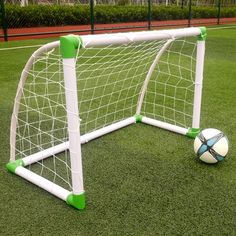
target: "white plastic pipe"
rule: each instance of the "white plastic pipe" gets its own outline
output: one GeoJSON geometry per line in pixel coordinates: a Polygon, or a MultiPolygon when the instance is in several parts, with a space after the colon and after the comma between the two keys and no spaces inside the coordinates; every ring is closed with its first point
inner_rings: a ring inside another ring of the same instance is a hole
{"type": "Polygon", "coordinates": [[[135,123],[136,121],[137,120],[133,117],[129,117],[131,118],[128,118],[119,122],[115,123],[105,127],[84,135],[81,138],[81,142],[88,142],[93,139],[95,139],[99,137],[114,131],[129,125],[135,123]]]}
{"type": "Polygon", "coordinates": [[[181,127],[174,125],[164,122],[160,121],[150,118],[146,117],[142,117],[142,123],[144,123],[154,126],[164,129],[174,132],[184,135],[186,135],[188,131],[188,129],[186,128],[181,127]]]}
{"type": "Polygon", "coordinates": [[[77,86],[76,71],[75,64],[76,62],[74,58],[67,58],[63,60],[63,68],[65,88],[66,103],[67,115],[68,128],[69,144],[70,157],[71,167],[72,182],[73,194],[78,195],[82,194],[84,191],[83,180],[82,159],[81,154],[80,131],[80,122],[78,108],[77,86]]]}
{"type": "MultiPolygon", "coordinates": [[[[110,125],[91,132],[83,135],[80,138],[81,145],[88,142],[99,137],[119,129],[129,125],[135,123],[136,121],[134,117],[131,117],[126,119],[110,125]]],[[[49,148],[26,157],[22,158],[22,160],[24,164],[24,166],[27,166],[47,158],[69,149],[69,141],[62,143],[49,148]]]]}
{"type": "Polygon", "coordinates": [[[56,42],[49,43],[41,47],[34,52],[29,59],[26,64],[21,74],[20,80],[18,86],[15,99],[13,111],[11,119],[10,138],[10,148],[11,146],[10,155],[10,161],[15,161],[15,147],[16,135],[16,131],[18,116],[20,101],[22,96],[24,85],[29,73],[36,58],[37,58],[43,53],[52,50],[53,48],[57,48],[59,45],[59,41],[54,41],[56,42]]]}
{"type": "Polygon", "coordinates": [[[20,166],[16,168],[15,173],[20,176],[32,183],[40,187],[54,195],[63,200],[66,201],[67,198],[70,193],[69,191],[65,189],[46,179],[21,166],[20,166]]]}
{"type": "Polygon", "coordinates": [[[196,27],[191,27],[193,28],[174,29],[168,30],[146,31],[139,32],[121,33],[106,34],[96,35],[91,35],[81,36],[81,38],[83,42],[83,48],[87,48],[95,46],[103,46],[115,44],[127,44],[135,42],[147,41],[154,40],[161,40],[177,38],[184,37],[192,36],[196,36],[201,34],[201,32],[200,28],[196,27]]]}
{"type": "Polygon", "coordinates": [[[203,41],[197,41],[197,46],[196,65],[195,83],[194,96],[193,114],[192,127],[193,128],[199,128],[200,124],[200,119],[201,105],[202,91],[203,73],[204,64],[205,46],[205,40],[201,40],[203,41]]]}
{"type": "Polygon", "coordinates": [[[160,59],[160,58],[165,51],[174,39],[169,39],[164,45],[161,49],[157,54],[148,72],[143,84],[140,94],[139,99],[137,105],[136,114],[138,114],[139,115],[141,111],[143,101],[147,88],[149,82],[155,68],[160,59]]]}
{"type": "Polygon", "coordinates": [[[41,151],[33,154],[26,157],[22,158],[22,160],[24,164],[24,166],[27,166],[42,160],[47,158],[56,154],[64,151],[68,149],[69,149],[69,143],[68,141],[61,144],[57,145],[56,145],[41,151]]]}

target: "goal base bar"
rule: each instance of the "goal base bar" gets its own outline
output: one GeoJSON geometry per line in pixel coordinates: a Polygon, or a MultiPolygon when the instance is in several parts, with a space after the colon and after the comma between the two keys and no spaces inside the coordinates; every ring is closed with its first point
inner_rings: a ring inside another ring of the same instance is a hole
{"type": "Polygon", "coordinates": [[[136,115],[136,122],[139,123],[143,123],[147,124],[160,128],[170,131],[187,136],[187,137],[194,138],[197,136],[200,131],[200,129],[198,128],[186,128],[178,126],[161,121],[160,121],[150,118],[140,115],[136,115]]]}
{"type": "Polygon", "coordinates": [[[55,196],[66,202],[67,204],[72,206],[76,208],[77,209],[81,210],[85,208],[85,196],[84,192],[78,193],[80,194],[75,194],[69,191],[50,181],[41,176],[40,176],[29,170],[24,167],[24,163],[21,159],[17,160],[18,161],[7,163],[6,167],[8,171],[17,175],[21,177],[35,185],[45,190],[55,196]]]}
{"type": "Polygon", "coordinates": [[[178,133],[183,135],[187,135],[188,129],[186,128],[184,128],[174,125],[161,121],[160,121],[150,118],[143,116],[142,115],[141,122],[147,124],[164,129],[170,131],[178,133]]]}
{"type": "MultiPolygon", "coordinates": [[[[135,117],[129,117],[129,118],[107,126],[91,132],[80,136],[80,140],[81,144],[84,144],[92,140],[104,135],[132,124],[136,122],[136,121],[135,117]]],[[[51,156],[55,155],[69,149],[69,141],[65,141],[67,142],[62,143],[46,149],[30,155],[23,158],[22,159],[24,166],[28,166],[29,165],[47,158],[51,156]]]]}

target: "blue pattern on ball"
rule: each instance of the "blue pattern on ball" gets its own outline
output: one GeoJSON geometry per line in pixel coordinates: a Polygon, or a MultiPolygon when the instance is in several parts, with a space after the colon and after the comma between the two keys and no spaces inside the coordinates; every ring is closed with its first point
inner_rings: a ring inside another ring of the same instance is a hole
{"type": "Polygon", "coordinates": [[[208,140],[207,139],[207,144],[210,148],[211,147],[218,141],[218,137],[214,137],[208,140]]]}
{"type": "Polygon", "coordinates": [[[198,155],[201,155],[208,150],[208,146],[206,144],[202,144],[198,151],[198,155]]]}

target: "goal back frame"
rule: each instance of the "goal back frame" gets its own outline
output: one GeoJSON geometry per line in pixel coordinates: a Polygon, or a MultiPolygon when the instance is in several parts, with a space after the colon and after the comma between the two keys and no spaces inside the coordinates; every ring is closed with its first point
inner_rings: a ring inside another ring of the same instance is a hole
{"type": "Polygon", "coordinates": [[[7,165],[7,170],[20,176],[32,183],[42,188],[78,209],[83,209],[85,206],[85,198],[83,182],[83,173],[81,151],[81,144],[85,143],[106,134],[134,123],[144,123],[171,131],[193,138],[199,133],[203,75],[205,47],[206,31],[206,27],[192,28],[128,33],[118,33],[106,35],[107,34],[99,35],[75,36],[76,35],[63,36],[57,41],[43,46],[33,53],[22,72],[16,95],[11,122],[11,131],[10,136],[11,154],[10,161],[7,165]],[[163,47],[157,54],[145,78],[137,104],[136,114],[131,117],[80,136],[80,124],[78,104],[76,69],[76,53],[79,47],[87,48],[95,46],[101,47],[112,44],[126,44],[143,41],[166,39],[167,40],[163,47]],[[61,55],[63,62],[63,68],[65,89],[68,130],[68,141],[17,160],[15,158],[15,149],[17,122],[20,102],[22,95],[25,82],[35,57],[46,51],[60,46],[61,55]],[[183,37],[189,37],[192,36],[197,36],[197,45],[195,79],[192,127],[185,128],[150,118],[141,115],[142,104],[149,81],[153,71],[162,55],[173,40],[183,37]],[[69,149],[71,168],[72,188],[71,192],[37,174],[26,168],[29,165],[47,158],[55,154],[65,151],[69,149]]]}

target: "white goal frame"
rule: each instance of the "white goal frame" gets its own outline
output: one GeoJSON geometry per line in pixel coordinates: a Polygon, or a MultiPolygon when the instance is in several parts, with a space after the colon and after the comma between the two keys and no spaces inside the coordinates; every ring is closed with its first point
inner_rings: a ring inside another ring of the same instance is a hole
{"type": "Polygon", "coordinates": [[[191,137],[195,137],[199,131],[201,102],[204,61],[206,31],[205,27],[195,27],[189,28],[168,30],[125,33],[120,33],[96,35],[78,36],[71,35],[67,36],[62,36],[59,41],[47,44],[43,46],[33,53],[22,72],[16,95],[11,122],[11,131],[10,136],[11,154],[10,161],[7,165],[7,170],[20,176],[32,183],[42,188],[78,209],[83,209],[85,206],[85,201],[81,152],[81,145],[92,140],[116,130],[135,123],[140,122],[161,128],[191,137]],[[144,81],[137,105],[136,112],[133,116],[118,122],[80,136],[80,124],[77,93],[76,62],[75,58],[78,47],[88,48],[95,46],[104,46],[112,44],[127,44],[137,42],[155,40],[163,40],[167,40],[163,47],[156,56],[152,64],[144,81]],[[69,140],[66,142],[33,154],[17,160],[15,158],[16,131],[20,100],[22,96],[24,85],[33,62],[34,58],[46,51],[50,50],[57,47],[60,47],[63,63],[66,103],[67,116],[69,140]],[[183,37],[189,37],[192,36],[197,36],[197,46],[194,95],[192,127],[186,128],[171,124],[141,115],[142,104],[147,87],[153,71],[162,55],[173,40],[183,37]],[[61,152],[69,149],[70,155],[72,181],[72,192],[65,189],[26,168],[27,166],[61,152]]]}

